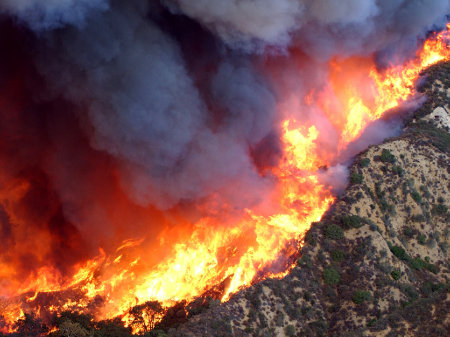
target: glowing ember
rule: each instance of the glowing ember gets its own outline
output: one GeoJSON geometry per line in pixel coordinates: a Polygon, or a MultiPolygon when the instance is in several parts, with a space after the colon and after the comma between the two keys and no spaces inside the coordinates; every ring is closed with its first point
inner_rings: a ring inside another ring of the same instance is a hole
{"type": "MultiPolygon", "coordinates": [[[[130,307],[149,301],[158,301],[165,307],[182,300],[190,300],[202,294],[214,286],[222,284],[224,288],[220,294],[221,300],[226,300],[237,290],[265,277],[281,277],[293,266],[302,236],[314,221],[318,221],[334,200],[332,193],[329,188],[320,182],[319,168],[328,165],[337,154],[320,152],[320,128],[315,124],[302,125],[293,118],[284,120],[280,125],[284,152],[279,166],[264,173],[271,177],[275,184],[270,200],[253,209],[248,209],[219,224],[214,216],[207,216],[193,223],[186,219],[186,234],[180,235],[174,243],[170,227],[158,235],[159,249],[170,252],[156,263],[148,262],[147,258],[154,251],[145,251],[145,237],[125,240],[112,255],[100,249],[96,258],[77,266],[74,275],[67,281],[54,269],[45,266],[27,280],[23,280],[18,288],[6,285],[1,289],[3,296],[9,299],[18,298],[4,303],[2,311],[7,322],[4,331],[11,331],[13,323],[24,315],[20,296],[24,296],[31,309],[41,293],[64,292],[52,305],[47,307],[46,311],[76,310],[85,311],[88,304],[100,297],[104,303],[95,310],[96,319],[102,319],[122,315],[124,321],[130,324],[127,312],[130,307]]],[[[342,150],[360,135],[370,122],[382,116],[383,112],[401,104],[414,94],[414,84],[420,73],[425,67],[442,60],[449,60],[449,30],[429,39],[414,59],[403,65],[393,66],[381,72],[377,71],[371,59],[356,58],[336,59],[329,63],[330,73],[329,85],[321,91],[310,92],[305,99],[307,105],[315,104],[320,107],[331,123],[340,133],[338,149],[342,150]]],[[[15,182],[10,189],[14,195],[22,195],[27,188],[26,182],[15,182]]],[[[0,265],[0,277],[7,278],[11,271],[8,265],[0,265]]],[[[163,317],[159,314],[148,319],[154,321],[163,317]]]]}

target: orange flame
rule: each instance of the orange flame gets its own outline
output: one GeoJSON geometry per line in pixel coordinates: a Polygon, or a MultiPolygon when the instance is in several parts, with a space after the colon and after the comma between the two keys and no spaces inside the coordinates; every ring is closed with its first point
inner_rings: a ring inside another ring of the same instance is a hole
{"type": "Polygon", "coordinates": [[[415,82],[424,68],[441,61],[448,60],[450,55],[450,48],[448,44],[450,37],[450,25],[447,25],[447,30],[433,36],[425,42],[422,49],[418,51],[416,57],[405,64],[392,66],[383,72],[379,72],[370,58],[352,57],[343,60],[336,58],[330,63],[330,85],[318,94],[319,104],[332,123],[341,131],[340,144],[339,148],[343,149],[350,142],[357,138],[369,123],[381,117],[385,111],[399,106],[415,93],[415,82]]]}

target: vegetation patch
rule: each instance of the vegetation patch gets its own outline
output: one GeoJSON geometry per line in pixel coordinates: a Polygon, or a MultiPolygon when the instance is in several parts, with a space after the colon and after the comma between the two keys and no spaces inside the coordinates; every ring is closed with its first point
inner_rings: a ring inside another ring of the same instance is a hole
{"type": "Polygon", "coordinates": [[[361,290],[357,290],[353,295],[352,300],[355,304],[360,304],[364,302],[370,298],[370,292],[361,290]]]}
{"type": "Polygon", "coordinates": [[[442,216],[446,215],[448,211],[448,207],[446,205],[442,204],[437,204],[439,205],[434,205],[432,209],[432,214],[442,216]]]}
{"type": "Polygon", "coordinates": [[[337,250],[333,250],[330,254],[333,261],[340,262],[341,262],[345,259],[345,255],[343,251],[338,249],[337,250]]]}
{"type": "Polygon", "coordinates": [[[360,166],[363,167],[368,167],[370,163],[370,159],[368,158],[362,158],[359,163],[360,166]]]}
{"type": "MultiPolygon", "coordinates": [[[[317,242],[317,238],[314,235],[310,229],[306,234],[305,237],[305,242],[314,247],[315,246],[317,242]]],[[[313,222],[312,226],[316,225],[313,222]]]]}
{"type": "Polygon", "coordinates": [[[440,129],[436,127],[431,123],[424,121],[419,121],[414,125],[414,129],[411,130],[412,133],[420,136],[424,135],[428,137],[433,145],[441,151],[446,152],[450,151],[450,134],[444,130],[440,129]]]}
{"type": "Polygon", "coordinates": [[[342,216],[341,221],[343,225],[344,228],[359,228],[364,224],[362,218],[356,215],[351,215],[349,216],[342,216]]]}
{"type": "Polygon", "coordinates": [[[418,203],[421,203],[422,202],[422,198],[418,191],[417,190],[413,190],[411,193],[411,195],[412,199],[418,203]]]}
{"type": "Polygon", "coordinates": [[[339,273],[333,268],[332,267],[328,267],[324,269],[322,275],[325,283],[331,285],[335,285],[339,283],[340,277],[339,273]]]}
{"type": "Polygon", "coordinates": [[[295,327],[294,326],[290,324],[285,327],[285,335],[289,337],[294,337],[296,333],[295,331],[295,327]]]}
{"type": "Polygon", "coordinates": [[[333,224],[329,225],[324,228],[324,234],[326,238],[335,240],[339,240],[344,238],[344,234],[342,229],[340,226],[333,224]]]}
{"type": "Polygon", "coordinates": [[[402,260],[408,261],[409,259],[409,257],[406,252],[402,247],[398,246],[392,246],[389,242],[388,244],[390,249],[393,254],[398,258],[402,260]]]}
{"type": "Polygon", "coordinates": [[[399,280],[401,277],[401,272],[398,270],[393,270],[391,273],[391,277],[395,280],[399,280]]]}
{"type": "Polygon", "coordinates": [[[393,165],[392,170],[393,173],[399,176],[402,176],[404,173],[404,171],[402,167],[398,165],[393,165]]]}
{"type": "Polygon", "coordinates": [[[380,160],[385,163],[395,163],[396,159],[394,155],[387,149],[383,149],[380,158],[380,160]]]}
{"type": "Polygon", "coordinates": [[[364,178],[362,174],[359,174],[355,172],[352,172],[350,175],[350,180],[351,184],[361,184],[363,182],[364,178]]]}
{"type": "Polygon", "coordinates": [[[417,237],[417,242],[418,240],[419,244],[424,245],[426,243],[426,239],[427,239],[426,235],[422,234],[419,233],[417,237]]]}

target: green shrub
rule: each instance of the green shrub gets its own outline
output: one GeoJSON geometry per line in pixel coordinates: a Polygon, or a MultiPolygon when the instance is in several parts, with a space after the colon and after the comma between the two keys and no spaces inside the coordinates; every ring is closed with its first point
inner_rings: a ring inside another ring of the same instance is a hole
{"type": "Polygon", "coordinates": [[[406,252],[402,247],[398,246],[392,246],[392,245],[389,247],[392,253],[398,258],[402,260],[409,260],[409,257],[406,252]]]}
{"type": "Polygon", "coordinates": [[[360,304],[364,302],[365,301],[370,298],[370,293],[367,291],[357,290],[354,294],[352,298],[352,301],[356,304],[360,304]]]}
{"type": "Polygon", "coordinates": [[[367,323],[367,327],[370,327],[374,326],[377,321],[377,320],[378,319],[374,318],[372,319],[367,323]]]}
{"type": "Polygon", "coordinates": [[[340,277],[339,273],[333,268],[332,267],[328,267],[324,269],[322,275],[325,283],[331,285],[335,285],[339,283],[340,277]]]}
{"type": "Polygon", "coordinates": [[[401,166],[398,165],[394,165],[392,168],[393,173],[399,176],[402,176],[404,172],[404,171],[401,166]]]}
{"type": "Polygon", "coordinates": [[[410,261],[410,266],[414,269],[419,270],[425,268],[426,264],[426,262],[421,259],[416,257],[410,261]]]}
{"type": "Polygon", "coordinates": [[[422,200],[422,198],[420,194],[415,190],[414,189],[411,193],[411,197],[414,198],[412,199],[418,203],[420,203],[422,200]]]}
{"type": "Polygon", "coordinates": [[[418,293],[416,289],[412,285],[408,284],[403,284],[400,286],[400,290],[407,295],[410,299],[410,300],[414,300],[417,299],[419,294],[418,293]]]}
{"type": "Polygon", "coordinates": [[[348,216],[343,216],[341,219],[342,224],[344,225],[344,228],[349,228],[353,227],[356,228],[360,228],[363,224],[363,219],[360,217],[356,215],[352,215],[348,216]]]}
{"type": "Polygon", "coordinates": [[[428,263],[425,265],[425,269],[426,269],[431,272],[435,274],[437,274],[439,272],[439,268],[434,264],[428,263]]]}
{"type": "Polygon", "coordinates": [[[412,238],[414,234],[414,230],[410,227],[405,227],[403,230],[404,237],[405,236],[409,238],[412,238]]]}
{"type": "Polygon", "coordinates": [[[359,161],[361,162],[359,163],[361,167],[368,167],[370,163],[370,159],[368,158],[363,158],[359,161]]]}
{"type": "Polygon", "coordinates": [[[448,210],[448,207],[445,205],[441,203],[437,205],[435,205],[433,206],[432,211],[433,214],[442,216],[446,214],[448,210]]]}
{"type": "Polygon", "coordinates": [[[352,172],[350,175],[350,180],[351,184],[358,184],[362,183],[364,178],[362,174],[359,174],[355,172],[352,172]]]}
{"type": "Polygon", "coordinates": [[[392,214],[395,212],[395,208],[394,205],[388,203],[386,199],[385,198],[381,198],[379,201],[379,205],[380,209],[383,213],[387,213],[385,212],[392,214]]]}
{"type": "Polygon", "coordinates": [[[383,149],[380,158],[380,160],[385,163],[394,163],[396,159],[395,158],[395,157],[389,150],[385,149],[383,149]]]}
{"type": "Polygon", "coordinates": [[[294,337],[296,332],[294,326],[290,324],[291,325],[286,326],[285,329],[285,335],[289,337],[294,337]]]}
{"type": "Polygon", "coordinates": [[[345,255],[343,251],[336,249],[338,250],[335,250],[330,253],[331,257],[334,261],[339,262],[343,261],[345,259],[345,255]]]}
{"type": "Polygon", "coordinates": [[[426,236],[422,234],[418,234],[417,238],[417,242],[418,240],[419,244],[423,245],[426,243],[426,239],[427,237],[426,236]]]}
{"type": "Polygon", "coordinates": [[[305,242],[312,246],[315,246],[317,242],[317,240],[316,238],[311,231],[310,229],[306,234],[305,237],[305,242]]]}
{"type": "Polygon", "coordinates": [[[310,269],[312,268],[312,265],[310,257],[306,255],[304,255],[296,261],[298,266],[302,266],[306,267],[310,269]]]}
{"type": "Polygon", "coordinates": [[[410,265],[413,269],[418,270],[425,269],[435,274],[437,274],[439,270],[437,266],[436,265],[423,260],[421,258],[417,257],[415,258],[410,260],[410,265]]]}
{"type": "Polygon", "coordinates": [[[426,296],[430,296],[433,293],[439,291],[444,288],[445,288],[444,284],[440,283],[434,283],[427,281],[425,282],[424,282],[421,288],[422,293],[426,296]]]}
{"type": "Polygon", "coordinates": [[[399,280],[401,277],[401,272],[398,270],[393,270],[391,273],[391,277],[395,280],[399,280]]]}
{"type": "Polygon", "coordinates": [[[412,132],[418,134],[422,137],[425,135],[429,138],[432,144],[442,151],[446,152],[450,150],[450,134],[446,131],[442,129],[437,128],[433,125],[424,121],[418,121],[415,125],[415,129],[412,130],[412,132]]]}
{"type": "Polygon", "coordinates": [[[431,194],[428,189],[425,185],[421,185],[420,188],[421,191],[423,196],[426,198],[430,198],[431,196],[431,194]]]}
{"type": "Polygon", "coordinates": [[[344,234],[342,229],[340,226],[333,224],[326,226],[324,230],[324,234],[326,238],[335,240],[339,240],[344,238],[344,234]]]}

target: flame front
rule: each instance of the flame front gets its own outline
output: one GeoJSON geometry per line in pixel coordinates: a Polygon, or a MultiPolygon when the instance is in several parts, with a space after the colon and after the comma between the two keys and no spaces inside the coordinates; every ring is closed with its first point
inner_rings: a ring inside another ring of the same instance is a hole
{"type": "MultiPolygon", "coordinates": [[[[328,136],[321,131],[321,126],[312,122],[306,125],[291,117],[281,122],[279,127],[283,146],[283,155],[278,166],[263,173],[275,183],[269,199],[253,209],[247,209],[218,224],[214,216],[206,216],[192,223],[185,219],[187,229],[173,239],[173,228],[167,228],[158,235],[159,246],[146,251],[145,238],[128,239],[113,252],[107,254],[100,248],[97,258],[87,261],[82,265],[78,265],[71,279],[63,279],[56,270],[49,267],[42,268],[30,278],[21,282],[19,288],[8,287],[0,288],[7,301],[0,302],[6,322],[3,331],[11,331],[13,322],[23,316],[24,303],[34,304],[38,299],[38,293],[64,292],[66,297],[46,307],[48,311],[74,310],[87,311],[87,305],[100,296],[104,304],[95,311],[96,319],[102,319],[120,315],[127,321],[126,313],[130,307],[151,300],[156,300],[167,306],[182,300],[190,300],[221,284],[220,299],[225,302],[237,290],[263,278],[284,276],[295,262],[302,236],[314,221],[318,221],[334,200],[330,187],[321,182],[320,171],[329,166],[350,143],[359,137],[369,123],[381,117],[385,111],[400,105],[414,95],[414,85],[420,73],[425,67],[443,60],[450,60],[448,43],[450,26],[446,31],[429,38],[415,58],[405,64],[389,67],[383,71],[378,71],[371,58],[354,57],[345,59],[334,58],[329,64],[329,79],[327,87],[312,91],[304,98],[303,107],[315,105],[327,118],[339,135],[335,151],[324,151],[320,144],[328,136]],[[158,250],[164,251],[163,257],[155,264],[148,257],[158,250]]],[[[11,193],[19,195],[27,188],[25,181],[11,186],[11,193]]],[[[11,272],[9,265],[0,265],[0,277],[6,277],[11,272]]]]}

